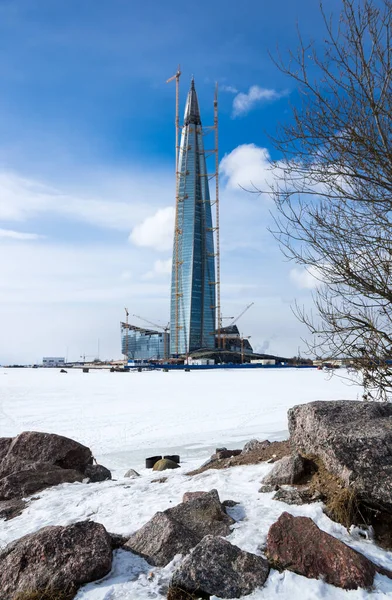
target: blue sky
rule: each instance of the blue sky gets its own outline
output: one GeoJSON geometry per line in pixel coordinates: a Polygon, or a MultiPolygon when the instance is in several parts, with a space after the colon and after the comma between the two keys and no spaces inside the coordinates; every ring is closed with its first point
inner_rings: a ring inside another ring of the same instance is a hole
{"type": "MultiPolygon", "coordinates": [[[[256,348],[289,355],[295,354],[306,331],[293,317],[290,306],[295,298],[308,304],[313,283],[307,274],[285,262],[267,228],[273,206],[268,196],[249,195],[240,188],[254,182],[262,187],[267,179],[268,152],[275,158],[268,136],[280,122],[290,120],[290,104],[297,100],[295,85],[276,68],[268,54],[297,47],[297,22],[306,41],[312,39],[322,48],[324,38],[317,1],[311,0],[271,2],[248,0],[237,3],[203,0],[196,4],[176,1],[73,0],[63,3],[52,0],[0,0],[0,301],[0,363],[40,361],[43,355],[67,355],[72,359],[96,353],[98,337],[102,356],[109,358],[120,356],[119,324],[124,307],[155,322],[167,323],[169,310],[169,270],[174,199],[173,156],[174,84],[165,84],[181,62],[181,112],[191,78],[194,74],[204,125],[212,123],[212,102],[215,80],[220,86],[220,131],[222,239],[222,295],[225,314],[236,315],[250,302],[256,302],[238,324],[256,348]]],[[[338,11],[340,1],[328,0],[328,9],[338,11]]]]}

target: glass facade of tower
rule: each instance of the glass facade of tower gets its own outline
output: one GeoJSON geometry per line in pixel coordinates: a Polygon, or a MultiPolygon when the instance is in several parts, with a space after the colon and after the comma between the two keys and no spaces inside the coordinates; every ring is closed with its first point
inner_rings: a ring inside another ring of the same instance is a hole
{"type": "Polygon", "coordinates": [[[208,180],[201,122],[196,92],[193,80],[187,100],[179,154],[179,171],[178,210],[173,252],[173,263],[171,293],[171,313],[170,354],[174,356],[187,353],[197,349],[215,347],[215,263],[213,230],[208,180]]]}

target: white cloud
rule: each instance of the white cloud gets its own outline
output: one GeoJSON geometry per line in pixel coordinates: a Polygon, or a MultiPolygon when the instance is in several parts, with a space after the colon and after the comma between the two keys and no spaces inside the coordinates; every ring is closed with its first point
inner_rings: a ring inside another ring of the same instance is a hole
{"type": "Polygon", "coordinates": [[[14,231],[15,230],[1,229],[0,227],[0,238],[5,238],[17,240],[36,240],[42,238],[43,236],[33,233],[29,233],[14,231]]]}
{"type": "Polygon", "coordinates": [[[129,237],[130,241],[137,246],[148,247],[161,251],[166,251],[172,248],[173,239],[175,212],[175,208],[170,206],[165,208],[157,210],[155,214],[146,218],[143,222],[134,227],[129,237]]]}
{"type": "Polygon", "coordinates": [[[164,173],[159,182],[149,177],[140,175],[119,176],[115,173],[107,173],[103,179],[100,173],[96,173],[96,182],[88,187],[88,193],[76,191],[66,192],[62,189],[27,178],[19,174],[7,171],[0,171],[0,220],[6,221],[21,222],[43,215],[60,216],[90,224],[98,227],[123,231],[129,231],[137,222],[146,217],[151,207],[157,206],[156,198],[160,198],[163,201],[168,201],[172,194],[172,183],[168,175],[164,173]]]}
{"type": "Polygon", "coordinates": [[[238,92],[238,89],[233,86],[229,85],[220,85],[219,88],[221,91],[230,93],[235,94],[239,93],[238,92]]]}
{"type": "Polygon", "coordinates": [[[316,267],[309,266],[311,267],[301,269],[297,268],[291,269],[290,274],[290,279],[298,288],[303,289],[315,289],[322,284],[320,277],[320,273],[316,267]]]}
{"type": "Polygon", "coordinates": [[[249,189],[255,186],[264,190],[268,188],[267,184],[273,180],[273,177],[270,165],[270,155],[268,149],[259,147],[254,144],[245,144],[237,147],[230,153],[224,156],[220,163],[220,171],[226,179],[226,187],[237,190],[239,186],[249,189]]]}
{"type": "Polygon", "coordinates": [[[172,267],[172,259],[170,258],[166,260],[157,260],[154,262],[153,269],[147,272],[142,278],[146,280],[153,279],[157,277],[165,277],[171,273],[172,267]]]}
{"type": "Polygon", "coordinates": [[[279,92],[273,89],[267,89],[253,84],[249,89],[248,93],[238,93],[233,100],[233,109],[232,116],[233,118],[245,115],[253,109],[255,105],[261,102],[273,101],[287,95],[287,91],[279,92]]]}

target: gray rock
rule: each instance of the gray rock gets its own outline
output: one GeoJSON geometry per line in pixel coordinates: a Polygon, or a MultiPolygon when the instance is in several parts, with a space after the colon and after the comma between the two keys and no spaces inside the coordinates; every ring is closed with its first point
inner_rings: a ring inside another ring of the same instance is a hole
{"type": "Polygon", "coordinates": [[[125,473],[124,477],[127,478],[135,478],[140,477],[140,474],[136,471],[134,469],[130,469],[125,473]]]}
{"type": "Polygon", "coordinates": [[[369,504],[392,512],[392,404],[360,401],[320,401],[294,407],[288,411],[289,428],[291,442],[298,452],[319,456],[329,471],[341,478],[347,486],[352,486],[369,504]]]}
{"type": "Polygon", "coordinates": [[[266,484],[267,485],[262,485],[258,491],[260,492],[258,493],[270,493],[278,490],[280,486],[276,485],[272,485],[266,484]]]}
{"type": "Polygon", "coordinates": [[[173,461],[169,459],[160,459],[155,463],[153,467],[153,471],[161,471],[169,469],[175,469],[181,467],[178,463],[173,461]]]}
{"type": "Polygon", "coordinates": [[[9,520],[17,516],[19,516],[29,503],[23,500],[19,499],[15,499],[7,501],[0,501],[0,518],[2,519],[9,520]]]}
{"type": "Polygon", "coordinates": [[[226,508],[233,508],[241,503],[229,499],[224,501],[223,500],[222,505],[226,508]]]}
{"type": "Polygon", "coordinates": [[[261,483],[271,485],[276,485],[293,484],[299,481],[303,475],[305,470],[305,460],[298,454],[291,456],[286,456],[277,461],[271,471],[263,479],[261,483]]]}
{"type": "Polygon", "coordinates": [[[263,586],[268,576],[269,570],[268,562],[261,557],[241,550],[222,538],[208,535],[199,543],[174,572],[171,585],[191,593],[196,592],[210,596],[214,595],[220,598],[238,598],[251,593],[257,588],[263,586]]]}
{"type": "Polygon", "coordinates": [[[8,452],[10,446],[13,438],[0,438],[0,461],[2,461],[5,457],[8,452]]]}
{"type": "Polygon", "coordinates": [[[253,439],[248,442],[245,445],[242,451],[242,454],[246,454],[257,450],[261,451],[268,447],[270,444],[269,440],[260,441],[256,439],[253,439]]]}
{"type": "Polygon", "coordinates": [[[187,554],[206,534],[221,535],[227,535],[231,532],[230,527],[235,521],[227,515],[220,501],[216,490],[212,490],[164,511],[156,513],[152,519],[130,537],[123,547],[142,556],[152,565],[163,566],[169,563],[176,554],[187,554]]]}
{"type": "Polygon", "coordinates": [[[109,480],[112,478],[110,470],[103,466],[98,464],[94,465],[88,465],[85,470],[85,476],[89,478],[90,482],[94,483],[109,480]]]}
{"type": "Polygon", "coordinates": [[[294,488],[280,488],[273,497],[273,500],[277,500],[285,503],[291,505],[300,505],[307,504],[313,501],[312,496],[309,491],[305,489],[301,490],[294,488]]]}
{"type": "MultiPolygon", "coordinates": [[[[71,439],[54,434],[35,432],[23,432],[12,440],[9,446],[7,455],[3,458],[21,462],[42,462],[49,463],[64,469],[71,469],[79,471],[83,473],[88,464],[92,464],[93,460],[92,454],[89,448],[71,439]]],[[[5,472],[1,464],[0,471],[3,476],[8,474],[13,471],[5,472]]]]}
{"type": "Polygon", "coordinates": [[[149,564],[156,566],[165,566],[178,554],[186,554],[200,541],[200,537],[196,536],[193,532],[171,517],[167,512],[157,512],[152,519],[146,523],[143,527],[133,534],[123,546],[124,550],[129,550],[145,558],[149,564]]]}
{"type": "Polygon", "coordinates": [[[46,527],[33,534],[28,535],[7,546],[0,554],[0,587],[2,600],[14,600],[18,594],[44,591],[48,588],[54,591],[76,593],[79,587],[84,584],[102,578],[110,572],[112,563],[112,550],[110,537],[102,525],[92,522],[80,522],[66,527],[46,527]]]}
{"type": "Polygon", "coordinates": [[[230,526],[235,522],[225,511],[220,501],[217,490],[214,489],[197,498],[178,505],[165,511],[170,517],[181,523],[199,537],[200,539],[209,534],[226,536],[231,533],[230,526]]]}
{"type": "Polygon", "coordinates": [[[16,498],[22,498],[43,490],[48,487],[55,486],[64,483],[82,482],[85,476],[77,471],[69,469],[65,469],[46,463],[29,463],[24,470],[14,472],[0,479],[0,500],[10,500],[16,498]]]}

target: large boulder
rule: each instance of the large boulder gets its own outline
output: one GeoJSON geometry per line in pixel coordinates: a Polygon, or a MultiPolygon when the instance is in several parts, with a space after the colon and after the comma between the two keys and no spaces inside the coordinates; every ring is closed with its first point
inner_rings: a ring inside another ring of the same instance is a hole
{"type": "Polygon", "coordinates": [[[167,513],[157,512],[153,518],[131,536],[123,546],[124,550],[129,550],[145,558],[149,564],[156,566],[165,566],[178,554],[186,554],[201,540],[193,532],[171,517],[167,513]]]}
{"type": "Polygon", "coordinates": [[[309,517],[296,517],[284,512],[277,521],[270,528],[267,539],[267,556],[272,563],[281,569],[288,569],[300,575],[310,578],[321,579],[330,584],[346,589],[368,588],[372,585],[376,570],[375,565],[365,557],[332,536],[319,529],[309,517]]]}
{"type": "Polygon", "coordinates": [[[22,498],[43,490],[49,487],[58,485],[64,483],[82,482],[84,478],[83,474],[77,471],[69,469],[65,469],[46,463],[30,463],[22,466],[20,471],[16,471],[0,479],[0,501],[22,498]]]}
{"type": "Polygon", "coordinates": [[[208,535],[199,543],[174,572],[170,586],[184,590],[190,594],[197,592],[208,596],[212,595],[222,598],[238,598],[251,593],[257,588],[263,586],[268,576],[269,570],[268,562],[259,556],[243,551],[238,547],[219,537],[208,535]]]}
{"type": "Polygon", "coordinates": [[[196,534],[200,539],[208,534],[226,536],[231,533],[230,527],[235,521],[226,512],[220,501],[217,490],[213,490],[193,499],[187,501],[165,511],[171,517],[182,524],[196,534]]]}
{"type": "Polygon", "coordinates": [[[291,444],[298,452],[319,457],[323,462],[328,470],[342,479],[346,486],[351,486],[360,494],[363,499],[376,508],[383,508],[392,512],[392,404],[373,403],[360,401],[319,401],[297,406],[288,411],[288,420],[291,444]]]}
{"type": "Polygon", "coordinates": [[[14,600],[18,594],[39,592],[50,589],[54,592],[65,592],[76,593],[80,586],[89,582],[102,578],[110,572],[112,563],[112,550],[110,536],[102,525],[92,522],[81,522],[65,527],[46,527],[33,534],[28,535],[7,546],[0,554],[0,587],[2,600],[14,600]]]}
{"type": "Polygon", "coordinates": [[[13,439],[4,458],[5,464],[0,466],[0,471],[3,476],[9,473],[3,470],[6,469],[8,460],[17,461],[21,463],[26,462],[41,462],[50,463],[64,469],[72,469],[84,473],[86,467],[93,462],[91,450],[87,447],[69,438],[54,434],[28,431],[20,434],[13,439]]]}
{"type": "Polygon", "coordinates": [[[131,536],[123,547],[142,556],[152,565],[164,566],[170,562],[176,554],[186,554],[208,534],[227,536],[231,531],[230,527],[235,521],[227,515],[216,490],[212,490],[164,511],[156,513],[153,518],[131,536]]]}
{"type": "Polygon", "coordinates": [[[299,482],[304,475],[305,471],[305,461],[298,453],[290,456],[286,456],[277,461],[270,472],[263,478],[262,483],[266,485],[278,485],[293,484],[299,482]]]}

